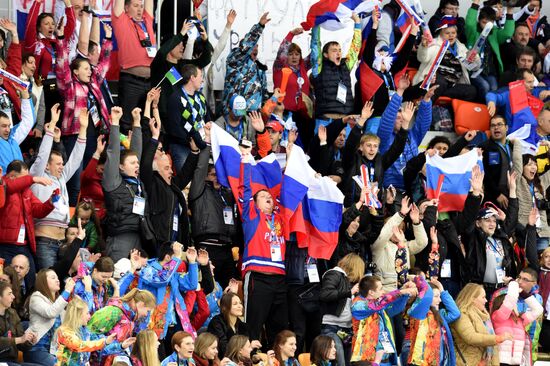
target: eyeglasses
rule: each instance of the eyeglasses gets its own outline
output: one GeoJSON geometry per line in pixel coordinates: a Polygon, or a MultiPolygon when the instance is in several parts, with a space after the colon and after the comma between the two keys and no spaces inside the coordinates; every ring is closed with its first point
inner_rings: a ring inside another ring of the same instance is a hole
{"type": "Polygon", "coordinates": [[[491,123],[490,128],[502,127],[506,125],[505,123],[497,123],[496,124],[492,124],[491,123]]]}
{"type": "Polygon", "coordinates": [[[523,277],[518,277],[517,281],[518,279],[518,281],[527,282],[536,282],[536,281],[523,277]]]}

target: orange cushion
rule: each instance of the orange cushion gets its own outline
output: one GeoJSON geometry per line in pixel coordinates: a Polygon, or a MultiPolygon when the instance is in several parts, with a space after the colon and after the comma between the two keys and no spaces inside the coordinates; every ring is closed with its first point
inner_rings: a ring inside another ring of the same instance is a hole
{"type": "Polygon", "coordinates": [[[465,133],[470,130],[487,131],[489,130],[490,117],[486,105],[464,101],[463,100],[453,99],[452,104],[454,112],[454,118],[455,132],[460,135],[465,133]]]}

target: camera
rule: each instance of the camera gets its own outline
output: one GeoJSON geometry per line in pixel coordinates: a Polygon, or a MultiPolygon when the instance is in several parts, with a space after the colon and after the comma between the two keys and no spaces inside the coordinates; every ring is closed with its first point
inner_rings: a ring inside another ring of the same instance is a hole
{"type": "Polygon", "coordinates": [[[151,47],[152,45],[151,40],[149,39],[143,39],[145,40],[140,40],[140,42],[141,46],[145,48],[147,47],[151,47]]]}

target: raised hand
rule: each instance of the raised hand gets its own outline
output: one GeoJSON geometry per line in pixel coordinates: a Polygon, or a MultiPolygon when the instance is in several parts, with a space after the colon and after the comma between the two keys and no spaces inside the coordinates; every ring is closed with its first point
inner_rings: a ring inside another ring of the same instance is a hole
{"type": "Polygon", "coordinates": [[[408,196],[404,196],[401,201],[401,207],[400,214],[401,212],[402,216],[406,216],[409,212],[411,209],[410,204],[410,200],[408,196]]]}
{"type": "Polygon", "coordinates": [[[77,221],[78,230],[77,237],[82,240],[84,240],[86,235],[86,233],[82,226],[82,222],[80,218],[78,218],[77,221]]]}
{"type": "Polygon", "coordinates": [[[400,226],[395,226],[392,228],[392,232],[395,236],[399,243],[404,243],[405,241],[405,236],[403,232],[399,227],[400,226]]]}
{"type": "Polygon", "coordinates": [[[477,131],[475,130],[469,130],[464,136],[465,140],[469,142],[473,140],[477,134],[477,131]]]}
{"type": "Polygon", "coordinates": [[[435,85],[431,86],[424,96],[424,101],[429,102],[434,95],[435,94],[435,90],[440,86],[438,85],[435,85]]]}
{"type": "Polygon", "coordinates": [[[432,243],[438,243],[437,231],[434,225],[430,229],[430,238],[432,243]]]}
{"type": "Polygon", "coordinates": [[[118,126],[121,118],[123,114],[123,111],[121,107],[115,106],[111,108],[111,124],[115,126],[118,126]]]}
{"type": "Polygon", "coordinates": [[[111,39],[112,38],[112,34],[113,32],[112,28],[109,24],[105,23],[103,23],[103,27],[105,35],[105,36],[107,39],[111,39]]]}
{"type": "Polygon", "coordinates": [[[269,13],[270,12],[265,12],[261,17],[259,21],[259,24],[263,26],[264,26],[269,22],[272,20],[268,17],[269,13]]]}
{"type": "Polygon", "coordinates": [[[472,192],[475,196],[476,196],[480,195],[483,191],[483,182],[484,174],[480,169],[479,165],[475,165],[472,170],[472,173],[470,181],[472,192]]]}
{"type": "Polygon", "coordinates": [[[208,265],[209,261],[209,256],[208,252],[204,249],[199,249],[197,257],[197,262],[201,265],[203,266],[208,265]]]}
{"type": "Polygon", "coordinates": [[[365,121],[369,119],[372,115],[374,111],[373,106],[373,102],[371,101],[367,101],[364,105],[361,112],[361,119],[365,121]]]}
{"type": "Polygon", "coordinates": [[[411,83],[410,79],[407,74],[405,74],[399,79],[397,87],[397,92],[400,92],[401,94],[409,87],[411,83]]]}
{"type": "MultiPolygon", "coordinates": [[[[59,120],[61,112],[59,103],[57,103],[53,105],[51,109],[51,121],[53,124],[55,126],[59,120]]],[[[53,130],[52,131],[53,133],[53,130]]]]}
{"type": "Polygon", "coordinates": [[[403,119],[402,128],[404,129],[408,129],[409,127],[410,121],[411,121],[414,114],[415,108],[414,103],[410,102],[406,102],[404,107],[402,110],[401,114],[403,119]]]}
{"type": "Polygon", "coordinates": [[[189,263],[195,263],[197,258],[197,252],[195,248],[193,247],[189,247],[186,252],[186,257],[189,263]]]}
{"type": "Polygon", "coordinates": [[[5,29],[9,31],[12,34],[17,34],[17,25],[6,18],[0,18],[0,27],[5,29]]]}
{"type": "Polygon", "coordinates": [[[99,135],[97,139],[96,153],[98,156],[102,154],[104,150],[106,145],[106,141],[104,141],[104,137],[103,135],[99,135]]]}
{"type": "Polygon", "coordinates": [[[260,132],[264,131],[265,126],[264,123],[263,119],[259,111],[253,111],[248,114],[248,115],[253,128],[256,130],[254,131],[260,132]]]}
{"type": "Polygon", "coordinates": [[[64,16],[60,16],[62,17],[60,18],[55,31],[58,38],[62,38],[64,35],[64,16]]]}
{"type": "Polygon", "coordinates": [[[149,126],[152,134],[152,138],[156,140],[158,140],[158,139],[160,135],[160,121],[157,122],[155,118],[151,118],[149,121],[149,126]]]}
{"type": "Polygon", "coordinates": [[[230,28],[233,24],[237,15],[237,12],[233,9],[231,9],[228,14],[227,17],[227,19],[226,26],[230,28]]]}
{"type": "Polygon", "coordinates": [[[140,126],[141,116],[141,108],[137,107],[136,107],[131,112],[133,120],[134,126],[140,126]]]}
{"type": "Polygon", "coordinates": [[[187,20],[183,23],[180,33],[183,35],[186,35],[193,26],[193,23],[191,21],[187,20]]]}
{"type": "Polygon", "coordinates": [[[305,30],[301,27],[298,27],[292,30],[291,31],[291,32],[294,36],[302,34],[304,31],[305,30]]]}
{"type": "Polygon", "coordinates": [[[537,207],[535,206],[533,206],[530,212],[528,219],[528,224],[532,226],[536,226],[536,223],[539,217],[539,213],[537,207]]]}
{"type": "Polygon", "coordinates": [[[418,207],[413,202],[411,209],[409,213],[409,215],[414,225],[415,224],[419,224],[420,222],[420,215],[418,207]]]}
{"type": "Polygon", "coordinates": [[[323,124],[319,125],[318,134],[319,139],[322,145],[324,145],[327,141],[327,133],[326,128],[323,124]]]}
{"type": "Polygon", "coordinates": [[[69,294],[73,292],[75,286],[75,282],[73,278],[69,277],[65,283],[64,290],[68,292],[69,294]]]}

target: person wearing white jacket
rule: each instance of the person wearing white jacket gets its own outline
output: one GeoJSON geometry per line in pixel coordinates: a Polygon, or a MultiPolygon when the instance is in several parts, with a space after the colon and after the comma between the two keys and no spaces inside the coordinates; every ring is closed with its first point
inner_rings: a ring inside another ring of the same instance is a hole
{"type": "Polygon", "coordinates": [[[67,183],[79,168],[83,158],[86,146],[86,132],[89,121],[89,116],[86,110],[82,109],[79,117],[80,127],[77,141],[66,164],[64,164],[61,154],[57,151],[52,151],[52,147],[56,123],[59,118],[59,108],[56,112],[52,107],[52,122],[45,125],[45,134],[42,140],[37,159],[31,167],[29,172],[33,176],[46,177],[52,180],[53,184],[48,186],[33,185],[31,189],[35,196],[42,201],[47,200],[56,190],[58,194],[54,204],[54,210],[44,218],[35,220],[36,252],[38,268],[49,268],[56,263],[58,250],[65,237],[65,232],[70,220],[69,199],[67,187],[67,183]]]}
{"type": "Polygon", "coordinates": [[[393,215],[384,225],[377,239],[371,247],[373,260],[376,265],[375,275],[379,276],[382,280],[383,289],[388,292],[398,289],[399,285],[406,282],[406,275],[410,266],[410,254],[414,255],[419,253],[428,245],[428,237],[420,218],[420,214],[416,205],[409,205],[409,198],[405,196],[402,200],[400,212],[393,215]],[[413,231],[415,239],[406,242],[401,226],[407,214],[412,220],[413,231]]]}
{"type": "Polygon", "coordinates": [[[480,59],[478,54],[472,63],[466,63],[468,48],[458,40],[457,33],[456,18],[445,16],[440,20],[439,36],[434,38],[433,42],[429,45],[427,40],[423,35],[421,44],[418,49],[417,56],[419,62],[421,63],[418,71],[413,78],[413,85],[417,86],[424,80],[429,73],[431,67],[438,55],[440,49],[444,42],[448,41],[449,45],[435,74],[435,80],[430,84],[439,86],[434,95],[433,101],[442,96],[470,101],[475,99],[477,91],[474,85],[470,85],[469,69],[479,68],[480,64],[480,59]]]}
{"type": "MultiPolygon", "coordinates": [[[[60,287],[60,282],[55,271],[48,269],[43,269],[37,275],[36,279],[35,290],[30,298],[29,305],[29,313],[30,317],[29,330],[37,335],[37,341],[30,351],[25,352],[24,357],[25,362],[30,362],[48,366],[54,366],[56,362],[56,356],[50,353],[51,342],[54,337],[55,330],[59,327],[70,296],[75,286],[74,280],[70,277],[66,283],[63,291],[59,295],[60,287]]],[[[90,281],[90,293],[91,291],[91,279],[90,281]]]]}

